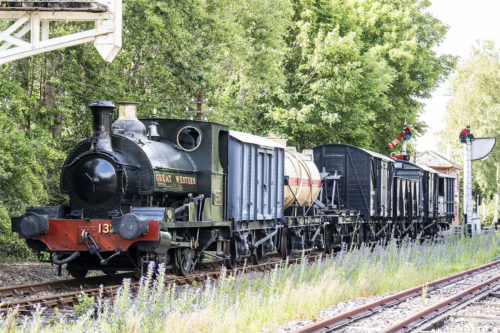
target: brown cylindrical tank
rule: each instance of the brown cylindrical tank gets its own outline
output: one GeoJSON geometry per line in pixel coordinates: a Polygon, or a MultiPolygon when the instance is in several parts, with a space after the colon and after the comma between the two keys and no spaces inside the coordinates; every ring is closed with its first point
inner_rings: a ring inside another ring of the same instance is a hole
{"type": "Polygon", "coordinates": [[[285,185],[284,196],[284,208],[290,207],[296,199],[299,206],[310,206],[318,196],[321,186],[321,180],[319,172],[310,155],[302,154],[293,151],[289,149],[285,149],[285,176],[288,176],[288,180],[289,186],[285,185]]]}

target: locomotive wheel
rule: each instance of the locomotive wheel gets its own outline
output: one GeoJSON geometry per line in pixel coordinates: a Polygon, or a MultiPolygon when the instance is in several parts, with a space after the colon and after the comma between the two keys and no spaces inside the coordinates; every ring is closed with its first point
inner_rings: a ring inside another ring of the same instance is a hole
{"type": "Polygon", "coordinates": [[[227,259],[225,259],[225,264],[227,268],[231,270],[235,268],[237,264],[237,260],[236,243],[234,237],[232,238],[231,239],[229,245],[229,258],[227,259]]]}
{"type": "Polygon", "coordinates": [[[88,272],[88,270],[87,269],[83,269],[72,267],[68,267],[67,269],[69,273],[73,278],[80,279],[84,279],[88,272]]]}
{"type": "Polygon", "coordinates": [[[176,269],[179,275],[187,276],[192,270],[193,266],[194,252],[192,249],[186,248],[178,248],[175,252],[175,261],[176,269]]]}
{"type": "Polygon", "coordinates": [[[289,229],[287,228],[283,228],[281,232],[280,245],[280,251],[279,251],[283,259],[286,259],[291,253],[292,249],[291,244],[291,240],[288,236],[289,229]]]}

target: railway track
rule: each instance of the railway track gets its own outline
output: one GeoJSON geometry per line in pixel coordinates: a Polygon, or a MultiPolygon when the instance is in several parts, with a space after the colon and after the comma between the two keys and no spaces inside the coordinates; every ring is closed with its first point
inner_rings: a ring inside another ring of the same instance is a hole
{"type": "Polygon", "coordinates": [[[500,324],[500,294],[498,288],[490,287],[476,296],[462,303],[453,309],[436,318],[422,326],[421,332],[439,332],[443,330],[447,332],[462,331],[469,331],[492,332],[498,331],[500,324]]]}
{"type": "Polygon", "coordinates": [[[398,322],[392,326],[381,331],[383,333],[394,333],[411,332],[441,316],[446,315],[449,311],[453,311],[460,307],[465,306],[470,302],[474,300],[478,300],[498,291],[500,288],[500,274],[496,274],[494,277],[483,282],[479,283],[468,289],[445,299],[444,300],[425,309],[403,320],[398,322]]]}
{"type": "Polygon", "coordinates": [[[19,298],[32,296],[39,293],[46,292],[59,292],[74,288],[79,288],[83,286],[95,286],[120,283],[125,278],[133,278],[138,276],[134,273],[121,273],[112,276],[104,275],[95,276],[80,280],[76,279],[57,280],[39,283],[18,285],[11,286],[0,288],[0,303],[5,302],[10,298],[19,298]]]}
{"type": "Polygon", "coordinates": [[[408,332],[433,320],[445,312],[457,307],[464,302],[470,299],[476,299],[477,295],[472,296],[472,291],[480,291],[487,294],[492,293],[484,289],[493,286],[497,289],[499,283],[500,260],[469,270],[433,281],[429,283],[394,294],[345,312],[338,314],[297,330],[296,333],[341,332],[359,332],[370,327],[370,332],[377,326],[368,320],[398,305],[422,295],[423,290],[426,294],[448,288],[454,285],[476,276],[480,274],[485,275],[483,282],[453,296],[447,298],[441,302],[436,303],[429,307],[414,315],[414,309],[411,315],[388,328],[385,332],[408,332]],[[445,310],[440,310],[440,304],[447,304],[448,308],[445,310]],[[364,326],[360,322],[368,322],[364,326]]]}
{"type": "MultiPolygon", "coordinates": [[[[28,314],[32,311],[34,311],[37,304],[46,308],[65,308],[72,307],[79,303],[79,299],[85,294],[89,297],[95,297],[100,296],[103,298],[113,298],[117,291],[122,285],[122,279],[117,284],[104,286],[63,293],[13,301],[0,304],[0,313],[5,313],[12,309],[17,308],[17,311],[22,314],[28,314]]],[[[181,277],[177,276],[168,276],[164,279],[166,284],[170,284],[174,283],[180,285],[193,284],[193,282],[200,283],[210,280],[217,280],[223,272],[229,272],[233,274],[252,272],[264,272],[284,263],[281,259],[279,260],[272,260],[261,264],[245,266],[228,271],[221,269],[213,271],[201,272],[181,277]]],[[[139,286],[139,282],[131,282],[130,288],[135,292],[139,286]]],[[[289,264],[295,264],[300,263],[301,258],[293,258],[288,261],[289,264]]],[[[305,258],[309,261],[315,261],[323,255],[316,255],[305,258]]],[[[22,290],[30,290],[29,285],[23,285],[19,292],[22,290]]],[[[62,283],[74,283],[70,281],[61,281],[62,283]]],[[[32,290],[36,290],[35,286],[32,290]]],[[[9,292],[6,289],[5,293],[9,292]]]]}
{"type": "MultiPolygon", "coordinates": [[[[139,274],[135,272],[125,272],[112,275],[102,275],[90,277],[83,279],[72,279],[56,280],[39,283],[26,284],[9,286],[0,288],[0,304],[9,304],[22,299],[26,299],[25,302],[29,301],[28,298],[38,294],[47,293],[58,293],[63,294],[64,291],[69,291],[73,289],[78,289],[79,291],[83,289],[93,289],[99,287],[100,285],[107,286],[120,285],[126,277],[135,280],[139,280],[139,274]]],[[[223,260],[206,261],[200,264],[200,270],[205,271],[216,270],[224,264],[223,260]]],[[[270,259],[280,256],[272,254],[267,257],[270,259]]],[[[175,274],[174,271],[167,270],[165,274],[175,274]]]]}

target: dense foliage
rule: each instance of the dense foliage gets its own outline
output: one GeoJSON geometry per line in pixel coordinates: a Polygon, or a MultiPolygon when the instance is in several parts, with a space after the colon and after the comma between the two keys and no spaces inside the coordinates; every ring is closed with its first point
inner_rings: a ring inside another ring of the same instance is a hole
{"type": "Polygon", "coordinates": [[[500,50],[494,46],[492,42],[486,42],[472,49],[471,56],[459,66],[451,81],[450,93],[452,97],[447,107],[446,126],[441,133],[444,144],[448,144],[458,152],[455,157],[460,165],[463,160],[463,145],[459,143],[458,137],[461,131],[470,122],[471,132],[475,137],[497,137],[496,146],[486,160],[473,162],[472,170],[475,189],[489,202],[489,222],[495,214],[495,221],[498,217],[498,209],[500,188],[499,184],[500,154],[500,146],[498,140],[500,133],[500,50]],[[494,193],[496,197],[493,202],[490,198],[494,193]]]}
{"type": "Polygon", "coordinates": [[[8,213],[21,212],[26,204],[33,203],[48,203],[48,190],[54,180],[49,179],[48,174],[53,167],[53,162],[59,153],[48,145],[52,140],[45,130],[37,131],[36,129],[26,132],[18,129],[18,125],[8,118],[5,114],[0,112],[0,162],[0,191],[1,195],[0,206],[0,259],[11,256],[22,257],[27,255],[27,248],[23,242],[18,241],[16,236],[10,230],[10,221],[8,213]]]}
{"type": "MultiPolygon", "coordinates": [[[[387,144],[401,129],[404,119],[416,133],[423,132],[423,124],[416,119],[422,105],[416,98],[428,97],[433,87],[449,73],[454,61],[450,56],[437,56],[432,49],[442,41],[447,27],[425,11],[431,2],[424,0],[198,0],[175,1],[123,0],[123,48],[111,64],[105,63],[90,44],[59,50],[0,66],[0,134],[2,138],[0,160],[0,209],[18,215],[26,204],[58,204],[66,199],[58,194],[58,168],[69,149],[90,131],[87,105],[94,99],[138,101],[140,116],[149,116],[155,107],[160,116],[186,117],[182,110],[193,105],[188,102],[200,89],[216,110],[210,119],[229,123],[233,128],[263,135],[272,131],[302,148],[325,142],[340,141],[383,152],[387,144]]],[[[80,29],[88,24],[63,23],[55,24],[55,35],[80,29]]],[[[8,220],[2,219],[2,228],[8,228],[8,220]]]]}
{"type": "Polygon", "coordinates": [[[417,121],[417,116],[422,106],[415,98],[428,97],[431,90],[450,68],[454,60],[447,56],[437,56],[431,49],[440,42],[446,30],[442,23],[425,12],[429,1],[381,1],[377,0],[359,1],[341,0],[321,1],[294,1],[293,24],[287,34],[288,49],[284,68],[287,81],[283,94],[279,95],[277,107],[271,114],[273,127],[277,127],[279,133],[290,138],[298,145],[310,145],[327,142],[338,141],[349,143],[382,152],[386,152],[388,143],[401,129],[405,119],[414,131],[421,132],[423,124],[417,121]]]}

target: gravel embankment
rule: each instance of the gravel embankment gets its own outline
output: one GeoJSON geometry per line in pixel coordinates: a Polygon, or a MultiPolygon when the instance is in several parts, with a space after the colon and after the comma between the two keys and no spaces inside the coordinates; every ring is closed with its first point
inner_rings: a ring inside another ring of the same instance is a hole
{"type": "Polygon", "coordinates": [[[60,279],[68,279],[70,277],[65,269],[62,270],[62,274],[59,278],[57,274],[57,266],[48,263],[32,262],[28,262],[26,263],[0,264],[0,287],[4,287],[16,285],[45,282],[60,279]]]}
{"type": "MultiPolygon", "coordinates": [[[[344,302],[339,303],[327,309],[320,312],[317,317],[317,321],[325,319],[333,316],[353,309],[368,303],[373,302],[379,299],[390,295],[391,293],[380,295],[370,297],[360,298],[344,302]]],[[[292,321],[278,327],[275,331],[279,333],[292,332],[296,330],[309,325],[312,324],[312,320],[303,319],[305,320],[298,320],[292,321]]]]}
{"type": "MultiPolygon", "coordinates": [[[[500,267],[495,269],[480,273],[445,287],[427,292],[425,296],[416,297],[389,308],[365,319],[357,321],[350,326],[342,329],[341,331],[349,333],[370,332],[374,332],[389,327],[411,315],[446,298],[451,296],[482,282],[487,280],[500,273],[500,267]]],[[[389,294],[357,299],[350,301],[341,303],[320,312],[317,316],[317,321],[322,320],[343,312],[347,311],[389,295],[389,294]]],[[[292,332],[302,327],[312,324],[312,320],[297,320],[278,327],[277,332],[292,332]]],[[[500,311],[500,307],[496,307],[491,311],[500,311]]]]}

